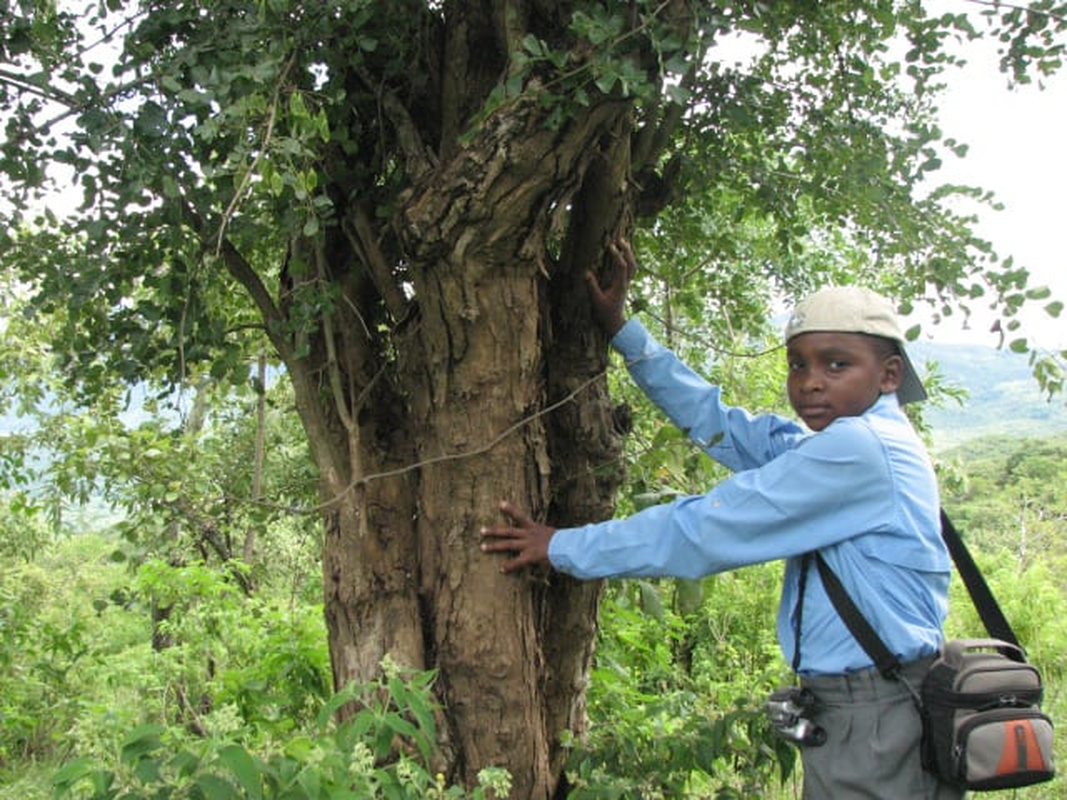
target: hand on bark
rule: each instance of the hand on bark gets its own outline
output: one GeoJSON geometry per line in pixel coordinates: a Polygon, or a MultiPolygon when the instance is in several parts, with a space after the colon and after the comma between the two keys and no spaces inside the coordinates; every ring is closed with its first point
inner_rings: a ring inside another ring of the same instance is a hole
{"type": "Polygon", "coordinates": [[[627,320],[624,315],[628,286],[637,271],[637,263],[628,240],[622,238],[608,244],[608,250],[613,258],[613,268],[610,275],[610,281],[605,287],[592,271],[586,273],[586,278],[592,303],[594,320],[609,337],[614,336],[627,320]]]}
{"type": "Polygon", "coordinates": [[[548,564],[548,545],[556,529],[535,522],[506,500],[500,503],[500,510],[512,523],[507,526],[483,527],[480,532],[482,539],[481,550],[485,553],[495,553],[500,552],[511,553],[512,557],[504,562],[501,569],[502,573],[510,573],[524,567],[548,564]]]}

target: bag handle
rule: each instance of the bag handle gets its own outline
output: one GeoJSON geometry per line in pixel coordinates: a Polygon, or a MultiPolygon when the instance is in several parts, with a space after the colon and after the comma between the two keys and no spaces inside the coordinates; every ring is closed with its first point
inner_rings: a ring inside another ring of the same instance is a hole
{"type": "Polygon", "coordinates": [[[1025,657],[1021,648],[1002,640],[990,638],[988,639],[974,638],[972,639],[957,639],[946,642],[943,648],[943,658],[945,662],[958,669],[967,653],[972,653],[982,651],[995,652],[1011,660],[1021,663],[1025,663],[1025,657]]]}

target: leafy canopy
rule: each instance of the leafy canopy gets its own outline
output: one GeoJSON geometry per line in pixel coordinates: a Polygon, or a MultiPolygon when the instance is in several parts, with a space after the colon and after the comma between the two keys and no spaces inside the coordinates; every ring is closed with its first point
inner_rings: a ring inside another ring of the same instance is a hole
{"type": "MultiPolygon", "coordinates": [[[[943,316],[986,302],[1002,311],[1009,335],[1025,302],[1045,302],[1050,315],[1062,308],[1018,266],[971,232],[973,218],[950,211],[953,196],[993,202],[981,189],[934,183],[943,160],[966,155],[966,144],[940,130],[935,107],[944,73],[958,62],[949,45],[985,34],[1002,41],[1002,68],[1017,83],[1057,70],[1063,53],[1064,7],[1047,0],[1020,7],[981,9],[982,27],[959,8],[934,17],[916,0],[812,3],[559,2],[524,5],[512,18],[498,2],[484,9],[504,32],[462,63],[448,57],[458,24],[485,35],[462,3],[352,0],[307,4],[278,0],[108,2],[24,2],[5,7],[0,45],[0,103],[6,118],[0,160],[6,205],[2,259],[29,283],[38,313],[56,316],[55,351],[68,375],[91,394],[112,380],[194,381],[204,371],[217,378],[246,373],[247,354],[266,338],[283,361],[305,357],[351,295],[350,279],[373,287],[357,318],[385,357],[412,293],[401,229],[405,205],[464,148],[478,147],[477,132],[534,99],[545,127],[563,130],[606,101],[621,100],[634,106],[633,174],[638,222],[657,235],[647,260],[656,276],[693,315],[723,306],[742,330],[764,319],[772,297],[796,295],[828,280],[873,283],[911,304],[926,297],[943,316]],[[61,216],[47,209],[58,188],[77,194],[81,204],[61,216]],[[341,258],[356,261],[354,272],[332,267],[341,258]]],[[[1035,372],[1052,390],[1063,384],[1061,355],[1035,359],[1035,372]]],[[[1015,336],[1009,345],[1025,353],[1027,342],[1015,336]]]]}

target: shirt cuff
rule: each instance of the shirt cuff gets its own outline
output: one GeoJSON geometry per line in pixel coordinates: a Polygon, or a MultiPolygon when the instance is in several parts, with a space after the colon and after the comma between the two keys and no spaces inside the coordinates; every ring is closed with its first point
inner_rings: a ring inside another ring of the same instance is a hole
{"type": "Polygon", "coordinates": [[[612,347],[622,355],[628,364],[642,358],[653,340],[649,333],[637,319],[629,318],[611,340],[612,347]]]}
{"type": "Polygon", "coordinates": [[[566,529],[557,529],[549,541],[547,551],[547,555],[549,563],[553,568],[559,571],[564,571],[558,551],[562,547],[561,536],[566,529]],[[554,550],[556,552],[554,558],[554,550]]]}

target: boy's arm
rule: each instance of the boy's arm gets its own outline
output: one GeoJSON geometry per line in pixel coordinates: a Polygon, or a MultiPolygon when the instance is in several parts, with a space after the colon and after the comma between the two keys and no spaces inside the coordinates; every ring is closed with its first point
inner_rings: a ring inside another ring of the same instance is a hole
{"type": "Polygon", "coordinates": [[[599,326],[611,339],[612,346],[621,353],[634,380],[649,398],[688,436],[720,463],[736,471],[760,466],[796,444],[804,431],[794,422],[771,415],[754,417],[743,409],[728,407],[721,402],[719,387],[712,385],[679,360],[674,353],[658,344],[638,321],[625,319],[625,310],[628,286],[639,268],[628,240],[620,239],[607,245],[612,258],[612,267],[603,284],[591,271],[586,275],[593,316],[599,326]]]}
{"type": "Polygon", "coordinates": [[[654,505],[628,517],[554,531],[546,553],[553,568],[579,578],[666,576],[692,578],[733,569],[742,566],[787,558],[832,545],[863,532],[887,531],[894,526],[896,511],[889,466],[878,438],[858,424],[835,429],[834,435],[811,436],[805,443],[758,469],[742,471],[721,482],[705,494],[682,497],[669,503],[654,505]]]}
{"type": "Polygon", "coordinates": [[[661,409],[676,426],[720,463],[735,471],[759,467],[796,445],[806,434],[795,421],[775,415],[754,416],[744,409],[729,406],[722,402],[720,387],[713,385],[680,360],[672,351],[657,342],[637,320],[631,319],[613,336],[612,346],[623,356],[631,376],[647,397],[661,409]]]}

